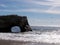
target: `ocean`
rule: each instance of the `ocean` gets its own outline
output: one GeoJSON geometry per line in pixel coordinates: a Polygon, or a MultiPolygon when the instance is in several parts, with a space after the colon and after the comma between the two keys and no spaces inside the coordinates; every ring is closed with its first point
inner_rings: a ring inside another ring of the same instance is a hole
{"type": "MultiPolygon", "coordinates": [[[[11,41],[17,41],[20,42],[20,45],[60,45],[60,27],[48,27],[49,26],[45,27],[45,26],[32,26],[31,28],[32,28],[32,31],[29,31],[29,32],[23,32],[23,33],[0,33],[0,40],[11,40],[11,41]],[[23,43],[23,42],[26,42],[26,43],[23,43]],[[22,43],[21,43],[22,42],[22,43]]],[[[15,45],[15,42],[14,45],[15,45]]],[[[12,44],[11,44],[12,45],[12,44]]],[[[17,44],[16,44],[17,45],[17,44]]]]}

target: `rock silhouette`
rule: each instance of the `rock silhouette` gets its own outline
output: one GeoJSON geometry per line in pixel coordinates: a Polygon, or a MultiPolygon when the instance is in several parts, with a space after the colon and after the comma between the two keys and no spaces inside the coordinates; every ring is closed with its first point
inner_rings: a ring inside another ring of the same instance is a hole
{"type": "Polygon", "coordinates": [[[31,31],[32,31],[30,25],[29,24],[26,16],[22,16],[14,15],[8,15],[4,16],[0,16],[0,32],[11,32],[11,28],[15,26],[17,26],[22,30],[19,32],[31,31]]]}

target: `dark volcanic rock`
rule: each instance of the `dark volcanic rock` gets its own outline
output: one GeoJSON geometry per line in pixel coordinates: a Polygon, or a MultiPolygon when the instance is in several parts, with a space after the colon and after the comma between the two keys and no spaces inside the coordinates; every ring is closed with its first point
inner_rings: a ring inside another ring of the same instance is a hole
{"type": "MultiPolygon", "coordinates": [[[[31,31],[32,31],[29,24],[28,23],[27,17],[25,16],[12,15],[9,15],[5,16],[0,16],[0,32],[11,32],[11,28],[15,26],[19,27],[21,30],[20,32],[31,31]]],[[[14,28],[17,30],[19,29],[14,28]]],[[[15,30],[15,32],[16,32],[16,31],[15,30]]]]}

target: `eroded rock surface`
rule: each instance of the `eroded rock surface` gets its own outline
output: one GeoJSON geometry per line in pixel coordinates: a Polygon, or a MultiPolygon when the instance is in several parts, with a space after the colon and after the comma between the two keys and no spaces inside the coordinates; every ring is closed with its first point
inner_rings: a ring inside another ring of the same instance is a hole
{"type": "Polygon", "coordinates": [[[5,16],[0,16],[0,32],[11,32],[11,28],[15,26],[16,26],[20,27],[21,31],[19,32],[31,31],[32,31],[30,25],[29,24],[26,16],[22,16],[14,15],[7,15],[5,16]]]}

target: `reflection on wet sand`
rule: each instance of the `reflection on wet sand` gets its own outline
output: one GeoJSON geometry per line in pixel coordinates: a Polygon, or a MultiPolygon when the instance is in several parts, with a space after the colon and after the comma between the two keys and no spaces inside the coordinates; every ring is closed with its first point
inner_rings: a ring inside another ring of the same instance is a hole
{"type": "Polygon", "coordinates": [[[5,40],[0,40],[0,45],[60,45],[60,44],[57,44],[51,43],[52,44],[48,43],[41,43],[31,42],[27,42],[17,41],[5,40]]]}

